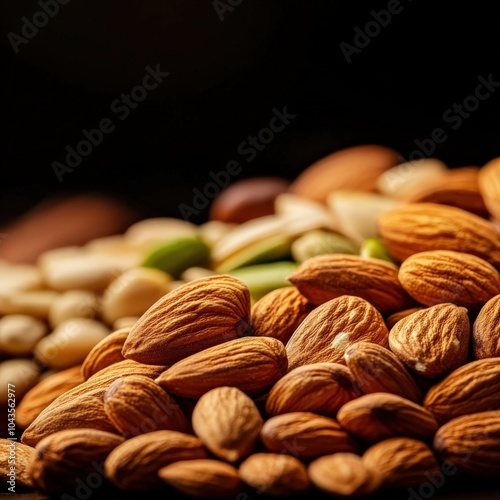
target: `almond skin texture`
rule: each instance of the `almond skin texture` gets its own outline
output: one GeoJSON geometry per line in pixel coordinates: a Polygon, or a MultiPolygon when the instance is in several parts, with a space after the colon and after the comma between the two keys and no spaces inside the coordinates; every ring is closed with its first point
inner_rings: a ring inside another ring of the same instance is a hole
{"type": "Polygon", "coordinates": [[[396,395],[385,393],[373,393],[361,397],[345,404],[338,413],[337,418],[340,424],[353,435],[368,442],[373,443],[394,437],[410,437],[424,440],[432,438],[439,426],[431,412],[409,400],[396,395]]]}
{"type": "Polygon", "coordinates": [[[263,420],[255,403],[246,394],[234,387],[219,387],[204,394],[198,401],[193,411],[192,418],[193,428],[196,434],[209,450],[218,457],[229,462],[235,462],[247,456],[254,450],[263,424],[263,420]]]}
{"type": "Polygon", "coordinates": [[[390,331],[395,324],[407,316],[408,316],[413,313],[418,311],[424,309],[423,307],[416,307],[414,308],[406,309],[393,314],[386,318],[385,322],[386,322],[387,327],[390,331]]]}
{"type": "Polygon", "coordinates": [[[78,487],[77,479],[81,479],[91,473],[98,473],[93,464],[102,463],[113,449],[124,442],[124,438],[111,433],[90,429],[80,428],[82,429],[69,429],[55,433],[45,438],[36,445],[36,458],[32,463],[30,472],[35,489],[47,493],[59,493],[74,490],[78,487]]]}
{"type": "Polygon", "coordinates": [[[261,395],[286,373],[287,367],[287,357],[285,347],[279,340],[269,337],[248,337],[235,340],[210,348],[181,360],[160,375],[156,381],[170,393],[184,397],[196,399],[212,389],[230,384],[232,387],[236,387],[248,395],[253,396],[261,395]]]}
{"type": "Polygon", "coordinates": [[[271,453],[256,453],[247,458],[240,466],[239,473],[241,479],[259,494],[280,497],[287,497],[303,493],[308,490],[310,483],[304,464],[296,458],[288,455],[271,453]]]}
{"type": "Polygon", "coordinates": [[[398,268],[392,264],[375,258],[364,258],[356,255],[334,254],[327,254],[310,258],[300,265],[288,278],[309,301],[316,305],[320,305],[332,299],[345,295],[349,295],[361,297],[370,303],[384,315],[389,314],[407,308],[410,303],[410,299],[398,280],[398,268]]]}
{"type": "Polygon", "coordinates": [[[14,459],[15,461],[15,487],[21,488],[33,488],[33,483],[29,472],[32,463],[36,456],[35,449],[24,444],[18,442],[0,438],[0,483],[8,487],[12,486],[7,482],[12,478],[8,476],[11,472],[10,468],[14,459]]]}
{"type": "Polygon", "coordinates": [[[198,459],[196,460],[185,460],[171,464],[159,470],[159,477],[167,484],[183,494],[197,498],[228,499],[232,499],[236,498],[243,485],[236,468],[230,464],[211,459],[198,459]]]}
{"type": "Polygon", "coordinates": [[[439,429],[434,438],[433,447],[442,459],[454,464],[460,472],[476,476],[493,477],[498,478],[500,474],[500,410],[477,413],[456,418],[448,422],[439,429]]]}
{"type": "Polygon", "coordinates": [[[148,364],[169,365],[200,351],[251,333],[249,320],[250,310],[250,294],[247,287],[239,280],[228,275],[215,275],[192,281],[175,289],[160,299],[147,310],[133,326],[123,348],[122,352],[125,358],[148,364]]]}
{"type": "Polygon", "coordinates": [[[464,415],[500,408],[500,358],[487,358],[480,360],[474,361],[462,366],[451,373],[445,378],[430,388],[424,399],[424,406],[435,415],[438,421],[442,424],[454,418],[464,415]]]}
{"type": "Polygon", "coordinates": [[[416,253],[432,250],[454,250],[475,255],[491,263],[498,270],[500,266],[500,235],[489,222],[480,217],[458,208],[430,203],[417,203],[402,206],[381,215],[378,220],[379,233],[390,254],[396,259],[401,262],[416,253]]]}
{"type": "Polygon", "coordinates": [[[273,417],[266,421],[261,431],[261,440],[268,451],[278,453],[287,453],[302,459],[309,459],[340,452],[359,452],[362,447],[333,419],[307,412],[293,412],[273,417]]]}
{"type": "Polygon", "coordinates": [[[148,432],[159,430],[174,430],[189,433],[192,428],[175,400],[154,381],[147,377],[138,375],[132,375],[115,380],[109,387],[104,395],[104,411],[111,422],[122,435],[127,438],[148,432]]]}
{"type": "Polygon", "coordinates": [[[439,304],[414,313],[398,322],[391,330],[389,336],[389,342],[390,348],[403,363],[421,377],[432,379],[445,375],[466,362],[468,351],[470,335],[470,326],[467,309],[451,304],[439,304]]]}
{"type": "Polygon", "coordinates": [[[472,334],[472,341],[474,356],[478,359],[482,359],[492,357],[500,357],[500,295],[497,295],[486,303],[480,311],[473,325],[472,334]]]}
{"type": "Polygon", "coordinates": [[[338,363],[316,363],[298,367],[289,372],[276,383],[268,394],[265,407],[266,413],[270,416],[299,411],[317,413],[321,415],[334,416],[342,405],[360,395],[354,384],[352,375],[347,367],[338,363]]]}
{"type": "Polygon", "coordinates": [[[112,451],[104,463],[104,469],[107,476],[114,485],[123,490],[144,491],[152,491],[161,489],[165,484],[158,476],[159,470],[172,463],[183,460],[204,459],[208,458],[207,453],[200,440],[194,436],[189,435],[174,431],[163,430],[136,436],[126,441],[112,451]]]}
{"type": "Polygon", "coordinates": [[[315,308],[295,287],[285,287],[273,290],[260,299],[252,306],[251,313],[251,323],[255,336],[263,336],[276,338],[286,344],[296,329],[310,312],[315,308]]]}
{"type": "Polygon", "coordinates": [[[377,344],[365,342],[359,342],[349,347],[346,351],[345,356],[346,364],[358,386],[365,394],[380,392],[385,392],[398,395],[417,403],[422,402],[422,394],[416,382],[399,359],[390,351],[386,348],[377,344]]]}
{"type": "Polygon", "coordinates": [[[345,363],[343,356],[348,346],[358,341],[368,341],[387,346],[388,340],[388,331],[382,316],[372,305],[362,298],[346,295],[326,302],[311,312],[294,333],[286,346],[288,357],[289,371],[303,365],[324,362],[345,363]]]}
{"type": "Polygon", "coordinates": [[[429,475],[438,473],[440,469],[437,460],[429,446],[422,442],[415,439],[404,437],[398,437],[385,440],[373,445],[364,453],[362,460],[366,467],[376,472],[381,476],[384,487],[392,489],[401,489],[419,485],[429,481],[429,475]]]}
{"type": "Polygon", "coordinates": [[[84,381],[81,372],[81,366],[77,366],[55,373],[41,381],[27,393],[25,395],[17,407],[16,412],[16,424],[23,429],[27,428],[44,409],[62,394],[74,388],[84,381]]]}
{"type": "Polygon", "coordinates": [[[451,303],[475,311],[479,310],[485,303],[500,292],[500,275],[496,269],[486,261],[471,254],[447,250],[435,250],[415,254],[406,259],[402,264],[399,271],[399,280],[407,292],[418,302],[427,306],[431,306],[442,303],[451,303]]]}
{"type": "Polygon", "coordinates": [[[479,188],[485,203],[489,211],[495,218],[500,219],[500,157],[493,159],[486,164],[480,169],[478,178],[479,188]]]}

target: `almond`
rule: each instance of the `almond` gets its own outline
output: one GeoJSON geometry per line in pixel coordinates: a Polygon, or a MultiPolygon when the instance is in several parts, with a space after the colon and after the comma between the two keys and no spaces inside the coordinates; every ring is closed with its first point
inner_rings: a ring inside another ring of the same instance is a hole
{"type": "Polygon", "coordinates": [[[316,305],[320,305],[332,299],[345,295],[349,295],[361,297],[370,303],[384,315],[392,313],[408,307],[410,299],[398,280],[398,270],[396,266],[388,262],[373,258],[364,258],[357,255],[333,254],[327,254],[310,258],[300,265],[288,278],[309,301],[316,305]]]}
{"type": "Polygon", "coordinates": [[[383,393],[371,393],[346,403],[338,412],[337,418],[342,427],[355,436],[368,442],[373,443],[393,437],[410,437],[424,440],[432,438],[438,427],[438,423],[431,412],[414,402],[393,394],[383,393]]]}
{"type": "Polygon", "coordinates": [[[434,250],[414,254],[406,259],[402,264],[399,271],[399,280],[407,292],[418,302],[427,306],[431,306],[442,303],[452,303],[458,306],[462,306],[474,311],[479,309],[489,300],[500,292],[500,274],[490,263],[472,254],[446,250],[434,250]]]}
{"type": "Polygon", "coordinates": [[[239,339],[209,348],[203,351],[192,355],[176,363],[158,377],[156,381],[170,393],[189,398],[198,398],[210,390],[220,386],[229,385],[236,387],[248,395],[253,396],[262,394],[286,373],[287,367],[287,358],[284,345],[278,340],[270,337],[248,337],[239,339]]]}
{"type": "Polygon", "coordinates": [[[398,322],[391,330],[389,336],[389,342],[390,348],[402,362],[418,375],[427,378],[436,378],[446,374],[464,363],[467,358],[470,334],[470,326],[467,309],[451,304],[439,304],[410,315],[398,322]]]}
{"type": "Polygon", "coordinates": [[[305,318],[315,307],[294,287],[284,287],[271,291],[259,300],[252,306],[251,313],[251,323],[255,336],[267,336],[275,338],[286,344],[295,330],[305,318]]]}
{"type": "Polygon", "coordinates": [[[304,464],[294,457],[288,455],[271,453],[256,453],[247,458],[240,466],[239,473],[241,479],[259,494],[274,496],[287,497],[305,492],[308,490],[310,483],[304,464]]]}
{"type": "Polygon", "coordinates": [[[406,437],[396,437],[387,439],[373,445],[364,453],[362,460],[365,466],[380,475],[385,488],[401,489],[419,485],[429,480],[429,475],[439,473],[439,464],[431,449],[422,441],[406,437]]]}
{"type": "Polygon", "coordinates": [[[347,367],[338,363],[315,363],[296,368],[285,375],[274,385],[267,397],[265,409],[267,414],[271,416],[292,412],[311,412],[334,417],[343,404],[359,396],[359,393],[355,387],[352,375],[347,367]]]}
{"type": "Polygon", "coordinates": [[[264,445],[269,451],[277,453],[287,453],[303,459],[309,459],[340,452],[359,452],[362,447],[333,419],[307,412],[293,412],[273,417],[266,421],[261,431],[261,439],[264,445]]]}
{"type": "Polygon", "coordinates": [[[26,394],[20,402],[16,410],[16,424],[22,428],[27,428],[44,409],[62,394],[74,388],[84,381],[81,372],[80,365],[57,372],[41,381],[26,394]]]}
{"type": "Polygon", "coordinates": [[[420,389],[413,378],[402,363],[391,351],[380,345],[366,342],[358,342],[349,347],[345,353],[345,358],[347,366],[351,372],[354,379],[361,390],[366,394],[380,392],[385,392],[395,394],[417,403],[421,402],[422,396],[420,389]]]}
{"type": "Polygon", "coordinates": [[[476,413],[471,415],[466,415],[453,419],[441,427],[435,435],[433,444],[434,448],[441,458],[454,464],[460,472],[476,476],[482,476],[498,478],[500,473],[500,410],[476,413]]]}
{"type": "Polygon", "coordinates": [[[123,348],[123,354],[125,358],[148,364],[169,365],[200,351],[249,334],[250,295],[247,287],[239,280],[228,275],[214,275],[189,282],[165,295],[149,308],[133,326],[123,348]]]}
{"type": "Polygon", "coordinates": [[[488,358],[468,363],[455,370],[429,390],[424,399],[424,405],[436,418],[441,424],[460,416],[500,408],[500,358],[488,358]]]}
{"type": "Polygon", "coordinates": [[[81,429],[69,429],[54,433],[41,440],[36,447],[36,457],[31,465],[30,474],[35,488],[45,493],[60,493],[66,491],[73,490],[79,486],[77,480],[86,475],[96,472],[95,464],[103,462],[112,450],[122,443],[125,439],[114,434],[93,429],[79,428],[81,429]]]}
{"type": "Polygon", "coordinates": [[[299,366],[321,362],[331,362],[344,363],[343,355],[348,346],[361,340],[387,345],[388,339],[388,332],[381,314],[368,302],[362,298],[345,295],[329,301],[319,306],[310,313],[293,334],[286,346],[288,357],[289,371],[299,366]]]}
{"type": "Polygon", "coordinates": [[[479,183],[479,188],[489,212],[496,218],[500,218],[500,157],[493,159],[487,163],[480,169],[478,181],[479,183]]]}
{"type": "Polygon", "coordinates": [[[399,311],[387,317],[385,321],[388,329],[391,330],[396,323],[407,316],[408,316],[413,313],[418,311],[424,309],[423,307],[413,307],[415,308],[404,309],[406,310],[399,311]]]}
{"type": "Polygon", "coordinates": [[[2,484],[7,486],[7,490],[11,492],[15,491],[15,487],[31,488],[34,486],[29,472],[32,462],[35,458],[36,454],[34,448],[12,440],[0,438],[0,480],[2,484]],[[10,467],[15,467],[14,472],[10,467]]]}
{"type": "Polygon", "coordinates": [[[474,354],[477,359],[493,357],[500,357],[500,294],[491,299],[483,306],[474,322],[472,332],[472,341],[474,354]]]}
{"type": "Polygon", "coordinates": [[[393,257],[401,262],[415,253],[432,250],[454,250],[475,255],[489,262],[498,269],[500,268],[500,234],[493,228],[492,224],[480,217],[458,208],[430,203],[417,203],[403,206],[382,214],[378,220],[378,225],[380,236],[393,257]]]}
{"type": "Polygon", "coordinates": [[[160,490],[165,483],[158,476],[159,470],[172,463],[184,460],[203,459],[208,458],[205,448],[199,439],[193,436],[174,431],[161,430],[136,436],[126,441],[112,451],[105,461],[104,468],[107,476],[114,485],[123,490],[144,491],[160,490]]]}
{"type": "Polygon", "coordinates": [[[363,497],[373,494],[378,491],[381,485],[381,478],[377,471],[372,470],[366,466],[358,455],[351,453],[338,453],[321,457],[313,461],[308,468],[308,475],[314,485],[321,490],[329,494],[339,498],[346,498],[350,497],[354,498],[363,497]]]}
{"type": "Polygon", "coordinates": [[[174,430],[182,432],[190,432],[191,428],[182,411],[174,399],[155,382],[146,376],[136,375],[119,378],[112,383],[104,394],[104,412],[117,430],[127,438],[133,436],[158,430],[174,430]]]}
{"type": "Polygon", "coordinates": [[[181,493],[192,497],[222,499],[232,499],[236,498],[243,485],[236,468],[230,464],[211,459],[197,459],[193,460],[185,460],[168,465],[160,469],[158,474],[161,479],[170,486],[181,493]]]}
{"type": "Polygon", "coordinates": [[[218,387],[204,394],[198,401],[193,411],[192,418],[193,428],[196,434],[209,450],[218,457],[230,462],[235,462],[247,456],[254,450],[263,424],[263,420],[256,405],[246,394],[234,387],[218,387]]]}

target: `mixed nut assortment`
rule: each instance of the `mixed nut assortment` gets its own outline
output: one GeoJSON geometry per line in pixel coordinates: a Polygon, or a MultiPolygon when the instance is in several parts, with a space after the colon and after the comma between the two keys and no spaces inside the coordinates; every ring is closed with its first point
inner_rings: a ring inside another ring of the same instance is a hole
{"type": "Polygon", "coordinates": [[[270,208],[268,214],[257,211],[254,192],[266,179],[252,180],[248,191],[243,180],[223,191],[212,207],[211,220],[200,226],[176,219],[149,219],[134,224],[124,234],[92,241],[85,246],[49,250],[32,266],[0,263],[0,354],[1,404],[11,408],[7,386],[15,387],[15,416],[21,439],[0,439],[1,481],[48,494],[71,494],[106,486],[129,491],[176,491],[193,497],[248,499],[253,493],[283,497],[318,491],[338,497],[361,497],[392,489],[407,489],[414,498],[426,497],[455,473],[498,478],[500,466],[500,157],[481,168],[469,167],[450,170],[435,158],[400,164],[396,152],[380,146],[360,146],[337,152],[309,167],[290,186],[272,179],[270,189],[262,189],[259,203],[270,208]],[[262,199],[265,192],[274,203],[262,199]]]}

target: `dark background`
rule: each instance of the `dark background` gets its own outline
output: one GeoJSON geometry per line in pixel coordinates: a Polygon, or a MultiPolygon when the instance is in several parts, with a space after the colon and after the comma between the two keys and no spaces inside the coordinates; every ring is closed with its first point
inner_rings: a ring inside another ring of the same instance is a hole
{"type": "MultiPolygon", "coordinates": [[[[210,179],[209,172],[222,170],[230,159],[240,160],[244,170],[233,181],[257,175],[278,175],[291,179],[320,157],[341,148],[362,143],[378,143],[398,149],[405,159],[416,148],[414,140],[428,138],[435,127],[445,128],[449,138],[432,153],[452,167],[483,164],[500,154],[500,88],[454,131],[442,118],[445,111],[474,93],[480,75],[500,82],[500,44],[498,16],[486,2],[447,3],[438,7],[430,2],[401,0],[402,11],[348,63],[338,46],[342,42],[353,44],[356,25],[362,30],[372,18],[371,10],[387,9],[388,2],[368,2],[244,0],[220,19],[211,1],[181,0],[71,0],[15,55],[6,34],[21,34],[23,15],[30,19],[41,8],[35,1],[0,0],[2,81],[2,152],[0,212],[5,221],[51,194],[94,191],[117,195],[139,208],[145,216],[168,215],[179,217],[178,203],[192,204],[193,188],[202,189],[210,179]],[[81,130],[95,128],[103,117],[111,117],[117,128],[60,184],[51,166],[53,161],[64,162],[66,145],[75,146],[83,138],[81,130]],[[146,66],[157,66],[172,74],[122,122],[110,110],[110,103],[142,81],[146,66]],[[239,143],[269,124],[273,108],[284,108],[298,117],[248,164],[237,151],[239,143]]],[[[208,207],[197,217],[199,222],[207,216],[208,207]]]]}

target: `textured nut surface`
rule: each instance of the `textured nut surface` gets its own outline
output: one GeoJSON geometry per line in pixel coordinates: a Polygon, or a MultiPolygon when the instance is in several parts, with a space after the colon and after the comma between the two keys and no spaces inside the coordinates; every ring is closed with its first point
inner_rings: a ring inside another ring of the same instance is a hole
{"type": "Polygon", "coordinates": [[[472,333],[472,341],[474,356],[478,359],[493,357],[500,357],[500,294],[491,299],[483,306],[473,324],[472,333]]]}
{"type": "Polygon", "coordinates": [[[478,177],[479,188],[485,203],[490,213],[497,218],[500,218],[500,158],[495,158],[490,161],[480,169],[478,177]]]}
{"type": "Polygon", "coordinates": [[[422,307],[413,307],[415,308],[404,309],[406,310],[399,311],[387,317],[385,321],[388,329],[391,330],[394,325],[399,321],[409,315],[420,310],[425,309],[422,307]]]}
{"type": "Polygon", "coordinates": [[[15,474],[14,491],[15,487],[32,488],[33,485],[30,473],[29,473],[32,461],[35,459],[36,453],[34,449],[22,443],[6,439],[0,438],[0,482],[8,487],[11,485],[7,482],[12,480],[12,476],[8,477],[11,472],[11,466],[16,466],[15,474]]]}

